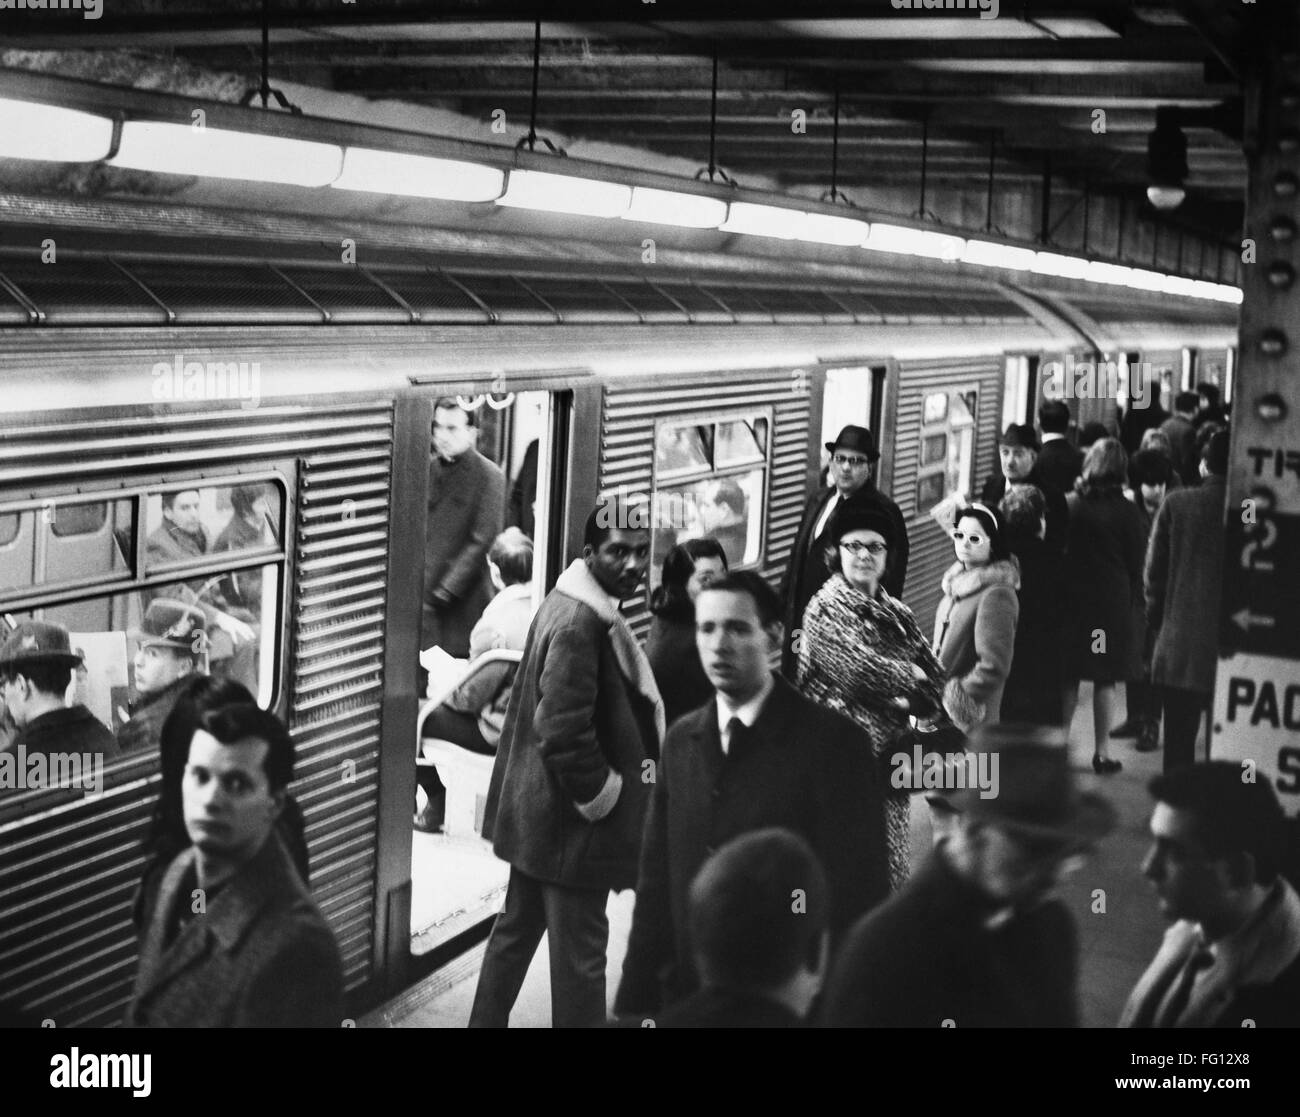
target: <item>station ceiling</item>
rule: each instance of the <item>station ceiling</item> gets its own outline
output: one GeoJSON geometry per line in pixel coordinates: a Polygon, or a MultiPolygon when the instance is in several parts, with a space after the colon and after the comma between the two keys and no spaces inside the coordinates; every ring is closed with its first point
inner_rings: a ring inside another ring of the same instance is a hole
{"type": "MultiPolygon", "coordinates": [[[[270,4],[270,77],[363,96],[442,107],[487,122],[498,108],[513,121],[528,120],[533,79],[534,19],[542,18],[536,129],[708,162],[714,53],[718,61],[715,164],[743,185],[757,175],[788,188],[830,185],[833,110],[839,96],[838,188],[852,198],[856,189],[919,189],[924,133],[930,189],[982,190],[993,154],[998,189],[1032,192],[1050,172],[1053,191],[1115,193],[1145,206],[1147,140],[1160,106],[1183,109],[1188,151],[1187,197],[1174,222],[1231,241],[1241,233],[1246,171],[1241,148],[1242,80],[1252,55],[1248,4],[1217,0],[1011,0],[963,0],[972,10],[938,10],[962,0],[910,0],[919,10],[895,8],[905,0],[810,0],[781,4],[708,0],[597,0],[522,3],[508,0],[276,0],[270,4]],[[806,113],[806,135],[792,132],[793,111],[806,113]]],[[[208,68],[261,77],[261,0],[103,0],[103,19],[90,21],[71,12],[5,11],[7,48],[113,49],[176,56],[208,68]]]]}

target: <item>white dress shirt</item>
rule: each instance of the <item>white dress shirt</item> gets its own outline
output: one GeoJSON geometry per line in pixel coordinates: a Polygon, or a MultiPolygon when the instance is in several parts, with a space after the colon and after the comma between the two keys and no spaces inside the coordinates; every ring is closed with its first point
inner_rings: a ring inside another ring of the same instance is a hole
{"type": "Polygon", "coordinates": [[[810,548],[824,531],[830,519],[843,500],[843,496],[837,491],[827,503],[826,507],[816,522],[809,540],[810,548]]]}
{"type": "Polygon", "coordinates": [[[773,677],[770,672],[765,675],[764,685],[759,693],[739,707],[733,706],[727,698],[719,692],[716,696],[716,701],[720,741],[724,755],[729,754],[730,734],[729,724],[733,718],[738,718],[746,728],[752,727],[760,713],[762,706],[774,687],[773,677]]]}

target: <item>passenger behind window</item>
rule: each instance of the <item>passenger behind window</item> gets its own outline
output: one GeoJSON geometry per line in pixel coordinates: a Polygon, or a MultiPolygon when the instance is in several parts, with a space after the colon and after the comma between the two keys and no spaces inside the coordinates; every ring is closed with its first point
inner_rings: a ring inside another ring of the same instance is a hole
{"type": "Polygon", "coordinates": [[[208,641],[205,617],[202,611],[181,601],[160,598],[150,602],[139,629],[131,633],[131,639],[138,644],[133,666],[137,697],[130,707],[130,719],[119,732],[118,742],[124,754],[157,747],[162,725],[189,676],[203,673],[208,641]]]}
{"type": "MultiPolygon", "coordinates": [[[[249,656],[257,635],[247,621],[233,614],[220,591],[221,578],[197,578],[158,587],[153,591],[155,598],[177,599],[202,610],[211,640],[209,657],[217,674],[245,674],[243,670],[233,671],[225,662],[233,657],[238,649],[251,649],[244,654],[249,656]]],[[[161,494],[163,524],[148,536],[146,543],[146,559],[149,567],[201,557],[209,553],[209,533],[200,518],[200,497],[197,488],[161,494]]]]}
{"type": "MultiPolygon", "coordinates": [[[[533,542],[517,527],[509,527],[493,541],[486,560],[491,581],[499,592],[489,603],[470,635],[469,663],[493,649],[523,651],[532,617],[532,594],[533,542]]],[[[494,755],[499,741],[516,669],[514,664],[505,662],[488,664],[472,674],[425,722],[424,736],[447,740],[480,754],[494,755]]],[[[446,791],[434,767],[421,767],[418,781],[428,797],[428,803],[414,818],[414,827],[426,833],[439,831],[445,816],[446,791]]]]}
{"type": "Polygon", "coordinates": [[[722,478],[710,484],[700,505],[700,516],[705,534],[717,540],[722,545],[729,568],[743,563],[748,541],[748,518],[746,512],[746,497],[741,487],[733,478],[722,478]]]}
{"type": "MultiPolygon", "coordinates": [[[[229,495],[233,514],[212,546],[212,553],[255,549],[276,542],[271,523],[268,486],[260,484],[231,487],[229,495]]],[[[262,572],[260,568],[229,573],[218,583],[217,590],[233,615],[250,624],[255,624],[260,617],[262,605],[262,572]]]]}
{"type": "Polygon", "coordinates": [[[73,668],[82,661],[71,649],[68,632],[60,625],[34,621],[22,622],[0,647],[0,694],[17,729],[12,748],[25,747],[27,754],[80,753],[103,754],[107,760],[117,757],[119,750],[111,732],[82,705],[66,706],[65,696],[71,681],[73,668]]]}

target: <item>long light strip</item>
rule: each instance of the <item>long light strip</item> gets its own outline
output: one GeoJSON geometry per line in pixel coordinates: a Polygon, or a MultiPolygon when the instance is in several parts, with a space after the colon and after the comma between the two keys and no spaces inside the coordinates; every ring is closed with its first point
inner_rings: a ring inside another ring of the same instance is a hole
{"type": "Polygon", "coordinates": [[[0,98],[0,157],[7,158],[56,162],[96,162],[105,158],[112,148],[113,122],[107,118],[57,106],[0,98]]]}
{"type": "Polygon", "coordinates": [[[533,209],[556,213],[607,218],[621,217],[631,205],[632,187],[621,184],[528,170],[510,170],[506,192],[496,202],[503,206],[533,209]]]}
{"type": "Polygon", "coordinates": [[[952,262],[960,259],[965,247],[965,241],[957,236],[884,223],[873,223],[863,247],[869,250],[939,259],[952,262]]]}
{"type": "Polygon", "coordinates": [[[311,187],[327,186],[337,179],[342,169],[343,150],[336,145],[268,135],[157,121],[127,121],[123,124],[118,152],[108,163],[114,166],[159,173],[223,178],[311,187]]]}
{"type": "Polygon", "coordinates": [[[497,168],[466,162],[364,148],[349,147],[345,150],[341,175],[330,184],[333,188],[465,202],[488,202],[499,198],[504,187],[505,172],[497,168]]]}
{"type": "Polygon", "coordinates": [[[856,219],[818,213],[807,213],[799,229],[798,238],[806,241],[852,247],[861,246],[869,235],[870,227],[867,222],[856,219]]]}
{"type": "Polygon", "coordinates": [[[720,199],[694,194],[636,186],[632,190],[631,206],[620,216],[625,220],[672,225],[685,228],[718,228],[727,217],[727,202],[720,199]]]}
{"type": "Polygon", "coordinates": [[[1021,270],[1029,270],[1035,262],[1036,253],[1029,249],[988,241],[974,239],[967,241],[962,257],[963,262],[1002,269],[1021,270]]]}
{"type": "Polygon", "coordinates": [[[722,231],[785,239],[794,239],[800,236],[806,214],[801,211],[766,205],[742,202],[731,202],[729,208],[727,221],[719,227],[722,231]]]}

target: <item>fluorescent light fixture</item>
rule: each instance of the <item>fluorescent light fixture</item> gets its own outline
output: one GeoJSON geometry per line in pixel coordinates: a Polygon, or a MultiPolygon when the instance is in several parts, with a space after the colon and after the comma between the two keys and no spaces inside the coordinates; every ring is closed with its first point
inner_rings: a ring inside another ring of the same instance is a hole
{"type": "Polygon", "coordinates": [[[632,188],[631,208],[621,215],[622,219],[689,228],[705,228],[714,229],[721,225],[727,216],[727,203],[720,199],[699,195],[637,186],[632,188]]]}
{"type": "Polygon", "coordinates": [[[1088,264],[1086,259],[1048,252],[1036,252],[1031,270],[1039,274],[1068,278],[1081,279],[1086,276],[1088,264]]]}
{"type": "Polygon", "coordinates": [[[503,170],[473,163],[364,148],[348,147],[344,152],[342,174],[330,185],[340,189],[468,202],[486,202],[495,200],[502,192],[505,176],[503,170]]]}
{"type": "Polygon", "coordinates": [[[1194,280],[1174,275],[1166,275],[1161,289],[1164,293],[1189,297],[1199,297],[1194,280]]]}
{"type": "Polygon", "coordinates": [[[318,187],[328,185],[339,176],[343,159],[342,149],[336,145],[256,133],[244,133],[209,127],[196,128],[188,124],[148,121],[126,121],[123,125],[118,153],[109,161],[111,165],[150,172],[318,187]]]}
{"type": "Polygon", "coordinates": [[[1133,269],[1125,266],[1091,260],[1088,265],[1087,273],[1085,277],[1088,281],[1097,283],[1126,286],[1131,286],[1130,281],[1133,269]]]}
{"type": "Polygon", "coordinates": [[[1230,285],[1201,280],[1192,281],[1194,293],[1197,297],[1205,298],[1223,302],[1240,304],[1242,300],[1242,291],[1238,288],[1230,285]]]}
{"type": "Polygon", "coordinates": [[[963,262],[976,265],[1019,270],[1029,270],[1034,266],[1036,253],[1032,250],[993,242],[978,240],[968,240],[962,258],[963,262]]]}
{"type": "Polygon", "coordinates": [[[729,206],[727,221],[719,227],[722,231],[788,239],[794,239],[802,236],[803,224],[807,216],[804,212],[785,208],[742,202],[732,202],[729,206]]]}
{"type": "Polygon", "coordinates": [[[881,223],[872,223],[869,235],[861,246],[869,250],[921,256],[949,261],[960,260],[966,242],[960,237],[907,227],[881,223]]]}
{"type": "Polygon", "coordinates": [[[1169,211],[1176,209],[1185,200],[1186,192],[1183,187],[1174,185],[1162,185],[1154,184],[1147,187],[1147,196],[1151,205],[1158,210],[1169,211]]]}
{"type": "Polygon", "coordinates": [[[812,242],[855,247],[863,245],[870,231],[868,223],[857,219],[817,213],[807,213],[798,234],[799,239],[812,242]]]}
{"type": "Polygon", "coordinates": [[[113,123],[110,119],[66,108],[37,103],[0,98],[0,158],[62,162],[94,162],[104,159],[111,150],[113,123]]]}
{"type": "Polygon", "coordinates": [[[534,209],[557,213],[609,218],[622,216],[631,204],[632,187],[620,184],[527,170],[510,170],[505,194],[497,199],[497,204],[510,207],[534,209]]]}
{"type": "Polygon", "coordinates": [[[1126,280],[1128,286],[1138,289],[1156,292],[1162,291],[1166,275],[1152,270],[1137,268],[1132,268],[1126,280]]]}

